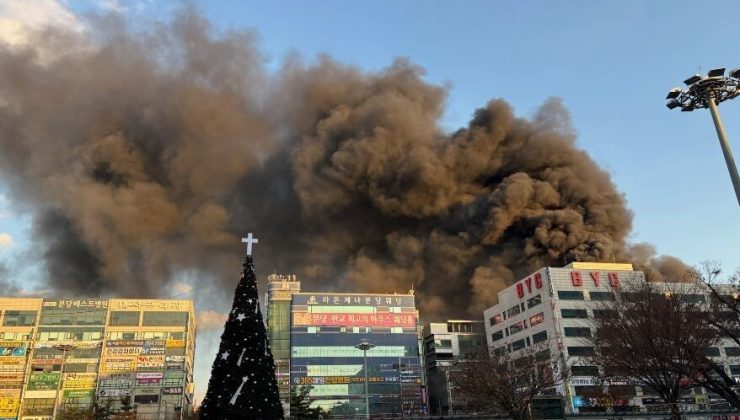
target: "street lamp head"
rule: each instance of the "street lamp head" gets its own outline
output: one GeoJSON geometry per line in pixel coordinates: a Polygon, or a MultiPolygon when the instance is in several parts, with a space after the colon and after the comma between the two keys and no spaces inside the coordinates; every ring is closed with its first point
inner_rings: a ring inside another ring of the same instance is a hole
{"type": "Polygon", "coordinates": [[[354,346],[356,348],[360,350],[366,351],[376,347],[375,345],[370,343],[366,340],[363,340],[362,342],[354,346]]]}
{"type": "Polygon", "coordinates": [[[682,92],[681,88],[677,87],[671,89],[668,94],[666,98],[667,99],[674,99],[678,97],[682,92]]]}
{"type": "Polygon", "coordinates": [[[735,78],[740,78],[740,68],[736,68],[731,70],[730,69],[729,75],[730,77],[735,78]]]}
{"type": "Polygon", "coordinates": [[[709,70],[708,74],[706,75],[710,78],[718,78],[723,77],[726,69],[724,68],[717,68],[715,69],[709,70]]]}
{"type": "Polygon", "coordinates": [[[666,101],[666,105],[670,110],[675,109],[675,108],[680,106],[680,102],[678,100],[674,99],[669,99],[666,101]]]}
{"type": "Polygon", "coordinates": [[[695,83],[701,80],[702,80],[702,76],[698,74],[696,74],[683,81],[688,86],[690,86],[695,83]]]}

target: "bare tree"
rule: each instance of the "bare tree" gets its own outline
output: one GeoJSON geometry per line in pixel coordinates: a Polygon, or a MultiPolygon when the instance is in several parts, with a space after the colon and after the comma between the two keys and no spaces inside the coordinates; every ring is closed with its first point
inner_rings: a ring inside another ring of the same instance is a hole
{"type": "Polygon", "coordinates": [[[596,351],[596,361],[604,367],[603,375],[607,381],[611,378],[628,379],[635,384],[652,391],[668,406],[674,419],[680,419],[679,400],[682,393],[704,381],[705,375],[710,369],[706,351],[719,340],[717,329],[705,321],[708,305],[705,291],[695,283],[655,283],[642,282],[633,284],[624,284],[620,291],[615,292],[615,301],[602,303],[601,315],[594,320],[595,330],[591,341],[596,351]]]}
{"type": "Polygon", "coordinates": [[[456,398],[465,400],[467,406],[489,412],[503,412],[517,420],[533,419],[532,406],[534,399],[540,396],[553,395],[557,386],[563,384],[565,377],[569,371],[561,361],[551,355],[548,344],[544,343],[513,352],[493,351],[470,355],[466,360],[456,362],[450,371],[450,381],[455,390],[456,398]]]}

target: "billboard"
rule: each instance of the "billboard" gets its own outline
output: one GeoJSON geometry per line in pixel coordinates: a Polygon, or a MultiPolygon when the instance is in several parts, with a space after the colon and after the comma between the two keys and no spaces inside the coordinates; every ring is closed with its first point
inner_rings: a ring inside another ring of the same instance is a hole
{"type": "Polygon", "coordinates": [[[27,389],[30,390],[57,390],[61,374],[59,373],[50,373],[32,372],[28,380],[27,389]]]}
{"type": "Polygon", "coordinates": [[[0,357],[15,357],[26,356],[28,348],[27,342],[25,342],[0,341],[0,357]]]}
{"type": "MultiPolygon", "coordinates": [[[[293,378],[293,383],[297,385],[334,385],[341,384],[364,383],[365,379],[363,375],[362,377],[356,376],[312,376],[308,377],[293,378]]],[[[389,382],[399,382],[399,378],[394,376],[390,376],[386,377],[368,377],[368,383],[389,382]]]]}
{"type": "Polygon", "coordinates": [[[20,405],[20,390],[0,390],[0,417],[5,418],[10,418],[15,419],[20,405]]]}
{"type": "Polygon", "coordinates": [[[413,295],[383,295],[361,294],[340,294],[332,293],[310,294],[296,293],[292,295],[292,305],[331,305],[368,306],[410,307],[415,307],[413,295]]]}
{"type": "Polygon", "coordinates": [[[92,398],[94,395],[95,389],[82,389],[78,390],[76,389],[74,390],[67,390],[63,391],[63,398],[92,398]]]}
{"type": "Polygon", "coordinates": [[[136,359],[132,357],[116,357],[112,358],[105,358],[103,362],[103,370],[107,372],[126,371],[132,371],[136,369],[136,359]]]}
{"type": "Polygon", "coordinates": [[[131,389],[115,388],[104,388],[98,390],[98,395],[102,397],[126,397],[131,395],[131,389]]]}
{"type": "Polygon", "coordinates": [[[95,388],[96,381],[97,377],[97,373],[64,373],[63,388],[68,389],[82,389],[95,388]]]}
{"type": "Polygon", "coordinates": [[[411,314],[405,313],[401,314],[383,313],[368,314],[358,313],[321,313],[293,312],[293,326],[368,326],[391,327],[402,327],[415,328],[417,323],[415,314],[411,314]]]}

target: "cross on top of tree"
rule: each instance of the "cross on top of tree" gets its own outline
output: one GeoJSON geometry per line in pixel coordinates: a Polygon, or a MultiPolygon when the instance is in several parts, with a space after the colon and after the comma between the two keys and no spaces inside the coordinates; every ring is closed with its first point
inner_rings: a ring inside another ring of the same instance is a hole
{"type": "Polygon", "coordinates": [[[242,242],[247,244],[247,250],[246,255],[251,256],[252,254],[252,245],[258,243],[258,239],[253,237],[253,235],[250,231],[246,237],[241,240],[242,242]]]}

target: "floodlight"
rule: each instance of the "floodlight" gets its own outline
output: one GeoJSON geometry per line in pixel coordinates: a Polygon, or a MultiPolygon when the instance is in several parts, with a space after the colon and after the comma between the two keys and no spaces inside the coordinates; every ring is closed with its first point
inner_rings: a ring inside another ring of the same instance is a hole
{"type": "Polygon", "coordinates": [[[684,81],[684,83],[688,86],[689,86],[703,79],[702,78],[699,74],[698,74],[696,74],[692,76],[684,81]]]}
{"type": "Polygon", "coordinates": [[[735,68],[737,69],[732,69],[729,74],[731,78],[732,77],[735,78],[740,78],[740,68],[735,68]]]}
{"type": "Polygon", "coordinates": [[[671,89],[668,94],[666,98],[667,99],[673,99],[679,96],[682,91],[680,88],[676,87],[672,89],[671,89]]]}
{"type": "Polygon", "coordinates": [[[674,109],[679,106],[680,106],[680,102],[678,100],[674,99],[670,99],[666,101],[666,106],[670,109],[674,109]]]}
{"type": "Polygon", "coordinates": [[[708,77],[712,78],[717,77],[723,77],[725,72],[725,68],[715,68],[717,69],[713,69],[708,72],[708,77]]]}

